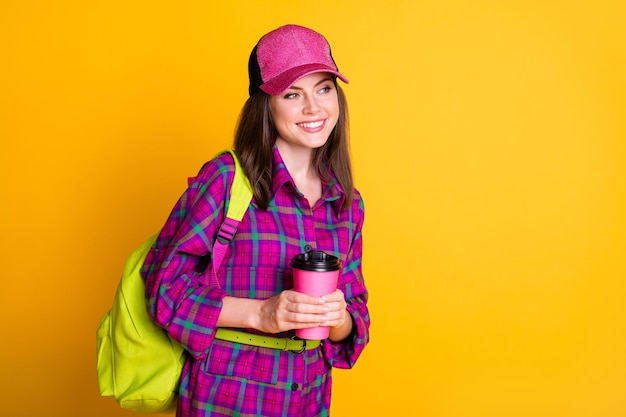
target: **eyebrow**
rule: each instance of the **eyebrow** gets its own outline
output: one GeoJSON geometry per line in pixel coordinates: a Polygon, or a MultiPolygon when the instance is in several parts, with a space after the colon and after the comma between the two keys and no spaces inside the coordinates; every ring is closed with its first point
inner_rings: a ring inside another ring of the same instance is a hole
{"type": "MultiPolygon", "coordinates": [[[[323,83],[328,81],[332,81],[332,79],[329,75],[329,77],[324,78],[314,85],[316,87],[323,83]]],[[[287,89],[303,90],[303,88],[294,85],[290,87],[287,89]]]]}

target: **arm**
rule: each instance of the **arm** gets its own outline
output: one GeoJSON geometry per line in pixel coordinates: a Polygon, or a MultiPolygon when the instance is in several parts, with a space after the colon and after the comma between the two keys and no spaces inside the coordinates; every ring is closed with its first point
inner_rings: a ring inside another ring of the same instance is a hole
{"type": "Polygon", "coordinates": [[[362,229],[364,218],[364,205],[360,196],[354,200],[352,209],[353,213],[354,227],[350,249],[346,258],[338,286],[342,296],[340,299],[332,298],[336,306],[335,311],[341,312],[331,331],[330,343],[324,343],[325,355],[332,366],[343,368],[349,368],[353,366],[369,341],[369,334],[370,318],[367,306],[368,294],[362,273],[362,229]]]}
{"type": "Polygon", "coordinates": [[[212,242],[223,217],[226,191],[232,182],[234,167],[230,156],[224,155],[206,164],[200,171],[196,179],[179,199],[167,220],[145,262],[142,271],[146,284],[146,294],[150,315],[156,323],[165,328],[172,337],[179,342],[193,355],[197,358],[204,356],[213,339],[218,318],[226,292],[218,288],[208,286],[208,277],[195,271],[199,258],[212,251],[212,242]]]}
{"type": "Polygon", "coordinates": [[[346,310],[346,304],[343,298],[343,293],[338,290],[324,297],[314,297],[288,290],[268,299],[260,300],[227,296],[222,299],[223,305],[217,323],[218,327],[253,328],[268,333],[277,333],[295,329],[313,327],[321,324],[331,326],[331,332],[330,339],[335,340],[342,340],[349,334],[352,328],[352,320],[346,310]]]}

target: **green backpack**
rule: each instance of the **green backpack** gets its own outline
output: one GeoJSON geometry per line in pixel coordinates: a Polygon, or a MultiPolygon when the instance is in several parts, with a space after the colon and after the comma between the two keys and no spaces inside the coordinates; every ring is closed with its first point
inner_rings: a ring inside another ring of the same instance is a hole
{"type": "MultiPolygon", "coordinates": [[[[111,308],[100,321],[97,331],[97,372],[100,394],[104,396],[113,396],[122,408],[144,413],[155,413],[171,411],[176,407],[180,376],[185,360],[184,349],[180,344],[170,338],[166,331],[152,321],[147,310],[144,281],[140,273],[147,254],[158,236],[154,235],[147,240],[128,257],[111,308]]],[[[228,210],[214,246],[211,276],[212,285],[217,285],[216,273],[229,243],[251,200],[252,192],[249,182],[243,173],[238,160],[233,151],[229,151],[235,162],[235,176],[231,186],[228,210]]]]}

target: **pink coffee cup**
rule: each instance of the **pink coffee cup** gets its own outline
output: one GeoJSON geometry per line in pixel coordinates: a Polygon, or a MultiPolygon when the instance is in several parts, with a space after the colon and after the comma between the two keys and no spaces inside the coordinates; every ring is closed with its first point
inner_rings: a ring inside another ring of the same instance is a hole
{"type": "MultiPolygon", "coordinates": [[[[292,260],[294,289],[295,291],[314,296],[323,296],[334,292],[337,287],[338,278],[341,268],[341,263],[339,259],[322,251],[312,251],[296,255],[292,260]]],[[[322,340],[328,338],[330,329],[326,326],[317,326],[312,328],[300,329],[296,329],[296,336],[302,339],[317,340],[322,340]]]]}

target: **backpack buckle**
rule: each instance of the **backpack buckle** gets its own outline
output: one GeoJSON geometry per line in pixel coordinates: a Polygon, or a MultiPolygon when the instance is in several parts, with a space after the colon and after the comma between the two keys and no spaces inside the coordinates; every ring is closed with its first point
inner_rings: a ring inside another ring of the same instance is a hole
{"type": "Polygon", "coordinates": [[[217,240],[222,244],[226,244],[230,243],[233,239],[236,233],[239,222],[235,220],[229,218],[225,218],[220,227],[217,234],[217,240]]]}

